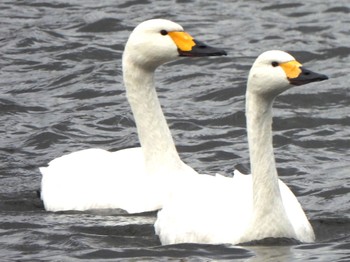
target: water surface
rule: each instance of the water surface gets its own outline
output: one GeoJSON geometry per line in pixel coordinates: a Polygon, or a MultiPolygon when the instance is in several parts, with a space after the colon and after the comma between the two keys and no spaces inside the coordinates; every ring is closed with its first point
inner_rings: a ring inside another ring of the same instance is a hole
{"type": "Polygon", "coordinates": [[[350,261],[349,146],[350,125],[349,66],[350,4],[346,1],[259,1],[114,1],[110,0],[98,1],[23,1],[1,1],[0,6],[0,120],[2,124],[0,147],[0,256],[3,261],[40,261],[171,260],[200,261],[232,259],[239,261],[350,261]],[[183,59],[160,67],[157,71],[157,90],[180,154],[184,161],[200,172],[231,175],[234,168],[249,169],[249,161],[245,127],[244,106],[245,83],[250,66],[261,52],[271,49],[282,49],[290,52],[309,68],[329,76],[330,80],[293,89],[280,96],[275,102],[274,145],[280,177],[296,194],[315,229],[317,240],[314,244],[253,246],[207,245],[187,244],[162,246],[152,230],[156,214],[120,215],[114,211],[74,212],[51,213],[44,210],[36,195],[41,179],[38,168],[58,156],[82,149],[98,147],[113,151],[138,145],[134,121],[125,96],[121,72],[121,58],[123,47],[131,30],[139,23],[149,18],[165,18],[178,22],[195,37],[212,45],[224,48],[230,54],[225,58],[183,59]]]}

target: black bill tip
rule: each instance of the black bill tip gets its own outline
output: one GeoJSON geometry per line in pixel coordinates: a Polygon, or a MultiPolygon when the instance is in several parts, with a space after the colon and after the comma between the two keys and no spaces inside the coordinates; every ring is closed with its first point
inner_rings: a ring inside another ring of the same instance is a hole
{"type": "Polygon", "coordinates": [[[192,40],[196,43],[195,44],[190,51],[183,51],[179,49],[178,48],[179,54],[180,56],[191,57],[195,57],[214,56],[222,56],[227,55],[226,51],[225,51],[221,49],[209,46],[202,42],[196,40],[192,40]]]}
{"type": "Polygon", "coordinates": [[[328,76],[314,72],[303,67],[300,67],[301,71],[301,72],[298,77],[294,78],[288,78],[288,79],[291,84],[299,86],[302,85],[313,82],[323,81],[329,79],[328,76]]]}

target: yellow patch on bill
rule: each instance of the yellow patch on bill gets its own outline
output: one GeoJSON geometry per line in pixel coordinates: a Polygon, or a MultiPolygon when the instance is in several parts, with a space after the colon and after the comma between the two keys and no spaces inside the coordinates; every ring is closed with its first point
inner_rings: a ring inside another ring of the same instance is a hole
{"type": "Polygon", "coordinates": [[[303,66],[297,61],[295,60],[279,64],[285,72],[288,78],[290,78],[290,79],[298,77],[300,75],[301,71],[300,67],[303,66]]]}
{"type": "Polygon", "coordinates": [[[193,46],[195,46],[195,42],[193,40],[192,36],[185,32],[169,32],[168,34],[172,39],[180,50],[184,51],[188,51],[192,50],[193,46]]]}

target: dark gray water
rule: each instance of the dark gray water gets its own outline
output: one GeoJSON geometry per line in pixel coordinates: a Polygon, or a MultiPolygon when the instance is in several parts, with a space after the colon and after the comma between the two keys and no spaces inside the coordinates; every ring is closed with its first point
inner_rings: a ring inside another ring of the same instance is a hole
{"type": "Polygon", "coordinates": [[[350,30],[350,4],[348,0],[336,1],[318,0],[298,1],[168,1],[86,0],[58,1],[2,0],[0,4],[0,120],[2,124],[0,147],[0,261],[42,261],[167,260],[202,261],[228,259],[242,261],[350,261],[350,162],[350,98],[349,94],[350,30]],[[112,211],[50,213],[44,210],[36,195],[41,183],[38,167],[65,153],[93,147],[115,150],[138,145],[136,130],[124,90],[121,73],[121,54],[129,33],[140,21],[159,17],[173,20],[181,24],[196,38],[226,49],[230,55],[220,58],[181,60],[159,68],[157,76],[159,96],[182,158],[197,171],[230,175],[235,167],[246,168],[249,163],[244,114],[244,96],[247,73],[256,56],[269,49],[288,50],[309,68],[329,76],[330,80],[292,89],[275,101],[274,136],[275,150],[280,176],[297,195],[313,225],[317,236],[317,243],[286,246],[261,246],[235,247],[228,245],[183,245],[161,246],[153,231],[155,213],[129,216],[116,214],[112,211]]]}

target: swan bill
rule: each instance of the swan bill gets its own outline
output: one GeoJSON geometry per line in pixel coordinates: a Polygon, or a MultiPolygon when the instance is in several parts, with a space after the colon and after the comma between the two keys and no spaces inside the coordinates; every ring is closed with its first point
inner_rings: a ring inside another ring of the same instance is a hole
{"type": "Polygon", "coordinates": [[[293,85],[299,86],[302,85],[313,82],[321,81],[329,79],[328,78],[328,76],[314,72],[303,67],[299,67],[300,71],[300,72],[297,76],[293,77],[288,77],[289,82],[293,85]]]}
{"type": "Polygon", "coordinates": [[[179,49],[183,51],[191,51],[192,49],[196,44],[194,41],[192,36],[186,32],[179,32],[173,31],[175,32],[169,32],[168,34],[172,39],[175,43],[178,48],[179,49]]]}
{"type": "Polygon", "coordinates": [[[295,78],[299,76],[301,72],[301,68],[302,66],[298,61],[294,60],[291,61],[282,63],[280,65],[286,74],[288,78],[295,78]]]}
{"type": "Polygon", "coordinates": [[[193,57],[214,56],[220,56],[227,55],[227,54],[224,50],[217,48],[209,46],[206,44],[200,41],[193,39],[191,35],[185,32],[169,32],[168,34],[174,42],[178,48],[179,56],[193,57]]]}

